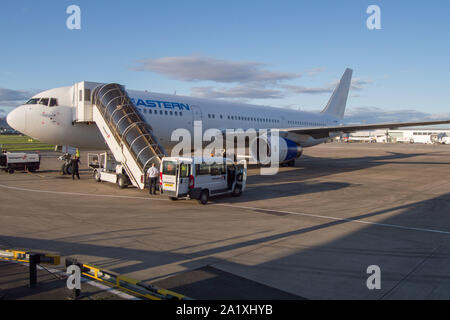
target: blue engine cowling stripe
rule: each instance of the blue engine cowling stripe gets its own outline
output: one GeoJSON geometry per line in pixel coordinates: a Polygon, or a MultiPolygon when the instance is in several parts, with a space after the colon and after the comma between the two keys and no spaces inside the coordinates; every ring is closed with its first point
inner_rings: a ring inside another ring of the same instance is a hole
{"type": "Polygon", "coordinates": [[[287,139],[284,139],[288,148],[288,151],[286,157],[283,161],[288,161],[296,158],[298,154],[298,147],[297,143],[287,139]]]}

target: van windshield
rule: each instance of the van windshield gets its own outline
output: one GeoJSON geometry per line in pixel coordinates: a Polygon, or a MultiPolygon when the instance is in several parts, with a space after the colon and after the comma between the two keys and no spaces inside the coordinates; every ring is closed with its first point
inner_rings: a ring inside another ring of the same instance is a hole
{"type": "Polygon", "coordinates": [[[162,173],[165,175],[176,175],[176,162],[174,161],[164,161],[163,164],[163,169],[162,173]]]}

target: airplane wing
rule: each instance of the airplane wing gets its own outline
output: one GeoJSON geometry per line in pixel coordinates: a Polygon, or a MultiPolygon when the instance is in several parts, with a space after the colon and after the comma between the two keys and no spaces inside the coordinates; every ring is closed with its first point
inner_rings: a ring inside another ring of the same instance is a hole
{"type": "Polygon", "coordinates": [[[280,132],[295,133],[297,134],[308,135],[316,139],[329,137],[331,133],[348,133],[358,131],[363,131],[379,129],[391,129],[403,127],[422,126],[445,124],[450,124],[450,120],[444,120],[440,121],[434,121],[412,122],[399,123],[399,122],[388,123],[366,124],[344,125],[333,126],[319,127],[311,127],[287,128],[279,129],[280,132]]]}

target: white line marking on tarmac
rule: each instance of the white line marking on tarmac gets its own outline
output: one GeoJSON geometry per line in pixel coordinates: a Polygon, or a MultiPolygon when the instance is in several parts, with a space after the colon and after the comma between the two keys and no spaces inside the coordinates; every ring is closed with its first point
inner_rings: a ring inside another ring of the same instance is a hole
{"type": "Polygon", "coordinates": [[[367,221],[348,218],[340,218],[329,216],[320,215],[303,213],[288,211],[279,210],[273,209],[261,208],[242,206],[227,204],[214,204],[217,205],[231,207],[249,210],[258,210],[270,212],[275,212],[303,216],[318,218],[346,222],[355,223],[385,227],[400,229],[412,231],[417,231],[435,233],[450,235],[450,231],[446,231],[431,229],[412,227],[397,225],[374,222],[367,221]]]}
{"type": "Polygon", "coordinates": [[[22,191],[34,192],[43,193],[59,194],[64,195],[70,195],[87,196],[98,197],[119,198],[132,199],[149,200],[164,201],[168,201],[167,199],[139,197],[131,196],[114,195],[94,194],[79,193],[71,192],[50,191],[48,190],[40,190],[24,188],[8,186],[4,185],[0,185],[0,187],[13,190],[22,191]]]}
{"type": "MultiPolygon", "coordinates": [[[[275,212],[295,215],[311,217],[330,220],[362,224],[378,226],[413,231],[417,231],[450,235],[450,231],[446,231],[431,229],[412,227],[397,225],[374,222],[367,221],[348,218],[340,218],[329,216],[319,215],[272,209],[253,207],[241,206],[229,204],[223,204],[217,203],[216,205],[236,208],[248,210],[257,210],[275,212]]],[[[0,187],[20,191],[24,191],[46,193],[69,195],[89,196],[94,197],[120,198],[131,199],[148,200],[167,201],[167,199],[152,198],[136,197],[131,196],[111,195],[83,194],[85,193],[60,192],[56,191],[39,190],[15,187],[10,186],[0,185],[0,187]]]]}

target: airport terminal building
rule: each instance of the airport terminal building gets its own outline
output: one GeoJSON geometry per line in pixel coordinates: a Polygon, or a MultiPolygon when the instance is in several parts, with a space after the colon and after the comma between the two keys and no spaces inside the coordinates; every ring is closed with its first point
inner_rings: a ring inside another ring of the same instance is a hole
{"type": "Polygon", "coordinates": [[[390,130],[382,130],[360,131],[349,134],[345,134],[336,140],[347,142],[367,142],[390,143],[416,143],[431,144],[433,143],[450,144],[450,128],[445,129],[427,128],[402,128],[404,129],[390,130]]]}

